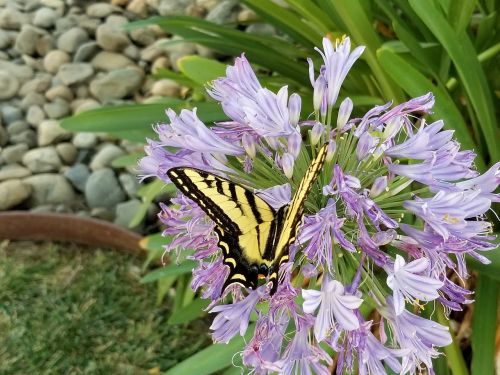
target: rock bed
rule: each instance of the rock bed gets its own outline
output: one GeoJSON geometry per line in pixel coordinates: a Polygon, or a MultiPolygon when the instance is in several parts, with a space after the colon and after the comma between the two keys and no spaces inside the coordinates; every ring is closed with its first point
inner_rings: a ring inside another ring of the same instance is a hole
{"type": "MultiPolygon", "coordinates": [[[[25,209],[40,211],[72,212],[106,219],[127,226],[141,203],[137,197],[138,183],[135,168],[113,168],[111,162],[116,158],[129,152],[141,149],[142,145],[112,139],[104,134],[84,133],[71,133],[61,128],[59,123],[61,118],[106,104],[144,101],[156,96],[181,96],[184,89],[174,81],[166,79],[154,81],[147,76],[159,68],[177,69],[176,62],[183,56],[193,54],[212,56],[210,51],[200,46],[182,43],[159,46],[158,42],[174,39],[155,26],[126,32],[122,27],[126,23],[151,16],[184,14],[206,18],[217,23],[251,19],[252,12],[239,6],[235,1],[199,0],[117,0],[99,3],[83,1],[44,0],[0,1],[0,210],[25,209]]],[[[152,224],[155,219],[155,209],[153,205],[147,219],[152,224]]],[[[146,223],[142,223],[136,230],[143,230],[146,223]]]]}

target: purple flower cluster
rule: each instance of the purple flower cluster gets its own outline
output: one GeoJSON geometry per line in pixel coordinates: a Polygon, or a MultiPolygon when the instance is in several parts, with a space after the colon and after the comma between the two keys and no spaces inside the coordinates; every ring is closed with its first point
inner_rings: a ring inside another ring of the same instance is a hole
{"type": "Polygon", "coordinates": [[[474,152],[460,150],[451,130],[443,130],[443,121],[428,123],[421,117],[432,110],[435,98],[430,93],[391,108],[391,103],[374,107],[361,117],[352,119],[353,103],[348,97],[342,100],[335,120],[334,106],[347,73],[363,51],[363,46],[351,51],[349,37],[332,44],[326,37],[320,52],[323,61],[317,77],[310,61],[310,75],[313,88],[314,120],[300,121],[301,97],[284,87],[275,93],[262,86],[244,55],[237,58],[234,65],[227,68],[226,75],[212,82],[208,91],[221,105],[229,120],[208,128],[197,118],[196,111],[167,112],[170,123],[156,126],[159,140],[148,140],[147,155],[140,164],[146,176],[155,176],[169,183],[166,171],[172,167],[191,166],[241,182],[254,187],[256,193],[276,209],[288,203],[299,176],[303,175],[318,147],[329,141],[327,159],[318,180],[327,183],[311,195],[288,262],[281,266],[277,291],[272,295],[266,282],[253,291],[234,284],[224,290],[223,286],[229,270],[223,263],[213,223],[193,201],[181,195],[172,200],[172,206],[162,206],[161,220],[166,226],[164,234],[173,238],[166,250],[195,249],[192,257],[199,263],[193,272],[192,288],[211,301],[209,311],[215,315],[211,328],[214,341],[225,343],[251,329],[254,333],[241,353],[242,363],[258,374],[330,374],[333,363],[331,352],[335,352],[337,374],[357,369],[360,374],[385,374],[387,367],[400,374],[412,374],[425,367],[432,374],[432,359],[439,355],[438,348],[452,343],[447,327],[419,315],[424,304],[460,311],[463,304],[470,303],[470,292],[460,284],[468,275],[465,260],[466,254],[484,263],[489,261],[482,253],[494,249],[492,226],[484,217],[493,202],[500,202],[500,194],[494,193],[500,183],[500,161],[480,176],[473,166],[474,152]],[[275,186],[269,187],[269,181],[276,181],[275,186]]]}

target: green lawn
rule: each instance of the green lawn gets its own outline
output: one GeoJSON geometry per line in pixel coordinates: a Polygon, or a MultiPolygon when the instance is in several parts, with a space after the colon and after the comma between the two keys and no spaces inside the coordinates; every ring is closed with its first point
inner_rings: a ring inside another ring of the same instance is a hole
{"type": "Polygon", "coordinates": [[[35,245],[28,243],[0,245],[0,374],[157,374],[194,353],[210,341],[205,323],[199,321],[187,326],[167,325],[168,303],[161,306],[155,306],[156,288],[154,284],[142,285],[138,283],[141,273],[142,259],[114,251],[103,251],[51,245],[35,245]]]}

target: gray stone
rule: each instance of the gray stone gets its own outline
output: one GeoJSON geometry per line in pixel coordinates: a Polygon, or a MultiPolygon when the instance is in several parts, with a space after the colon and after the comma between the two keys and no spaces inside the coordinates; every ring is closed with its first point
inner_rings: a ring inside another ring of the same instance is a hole
{"type": "Polygon", "coordinates": [[[23,110],[27,110],[32,106],[38,106],[42,107],[45,102],[46,101],[44,96],[40,93],[36,92],[31,92],[24,96],[21,102],[20,106],[23,110]]]}
{"type": "Polygon", "coordinates": [[[130,38],[136,43],[142,46],[147,46],[151,44],[156,40],[156,36],[154,32],[151,28],[146,27],[142,27],[140,28],[132,29],[130,32],[130,38]]]}
{"type": "Polygon", "coordinates": [[[18,120],[11,123],[7,126],[7,133],[11,136],[17,135],[30,128],[29,124],[26,121],[22,120],[18,120]]]}
{"type": "Polygon", "coordinates": [[[0,107],[0,109],[4,123],[9,124],[16,121],[21,120],[23,117],[23,113],[21,109],[17,107],[8,104],[0,107]]]}
{"type": "Polygon", "coordinates": [[[69,62],[70,58],[69,54],[63,51],[59,50],[52,50],[46,54],[43,60],[43,63],[45,70],[51,73],[57,73],[60,67],[64,64],[69,62]]]}
{"type": "Polygon", "coordinates": [[[123,155],[124,151],[119,147],[113,144],[105,144],[94,156],[91,161],[89,166],[92,171],[96,171],[96,170],[105,168],[110,166],[112,161],[118,157],[123,155]]]}
{"type": "Polygon", "coordinates": [[[102,18],[104,18],[114,12],[120,12],[121,10],[120,8],[108,3],[96,3],[89,5],[86,11],[86,14],[91,17],[102,18]]]}
{"type": "Polygon", "coordinates": [[[102,102],[108,102],[115,99],[121,99],[135,92],[141,85],[143,77],[142,71],[130,67],[114,70],[104,75],[93,80],[90,84],[90,90],[93,96],[97,98],[102,102]]]}
{"type": "Polygon", "coordinates": [[[34,106],[30,106],[27,112],[26,117],[26,121],[30,124],[36,127],[45,119],[45,113],[41,107],[37,105],[32,105],[34,106]]]}
{"type": "Polygon", "coordinates": [[[75,198],[75,194],[69,182],[62,176],[58,174],[44,173],[25,178],[23,181],[31,187],[33,191],[29,203],[31,207],[32,207],[50,204],[56,205],[57,204],[65,204],[69,205],[72,204],[75,198]]]}
{"type": "Polygon", "coordinates": [[[46,103],[43,107],[49,118],[54,119],[58,119],[63,117],[69,115],[71,111],[70,108],[69,103],[65,100],[61,98],[55,98],[53,102],[49,103],[46,103]]]}
{"type": "Polygon", "coordinates": [[[143,221],[134,227],[130,227],[130,223],[140,209],[142,204],[138,199],[133,199],[128,201],[117,204],[116,209],[116,216],[114,222],[116,224],[126,228],[130,228],[139,232],[143,226],[143,221]]]}
{"type": "Polygon", "coordinates": [[[64,51],[71,53],[75,52],[78,48],[78,47],[89,39],[87,32],[83,29],[79,27],[73,27],[65,32],[61,35],[59,37],[57,41],[57,48],[64,51]]]}
{"type": "Polygon", "coordinates": [[[77,133],[73,138],[72,143],[73,143],[75,147],[82,149],[89,149],[94,147],[97,143],[98,139],[97,140],[97,135],[93,133],[81,132],[82,133],[77,133]]]}
{"type": "Polygon", "coordinates": [[[120,186],[113,171],[108,168],[95,171],[88,178],[85,188],[85,197],[88,204],[91,208],[101,207],[112,208],[125,199],[125,195],[120,186]]]}
{"type": "Polygon", "coordinates": [[[101,107],[100,103],[93,99],[84,99],[82,100],[78,100],[78,106],[75,100],[72,104],[75,104],[74,114],[76,115],[82,112],[101,107]]]}
{"type": "Polygon", "coordinates": [[[8,140],[9,139],[8,134],[4,127],[1,124],[0,126],[0,146],[5,146],[3,145],[7,144],[8,140]]]}
{"type": "Polygon", "coordinates": [[[23,25],[20,33],[18,35],[14,47],[20,54],[26,54],[31,55],[35,52],[36,42],[40,35],[41,35],[40,31],[31,25],[26,24],[23,25]]]}
{"type": "Polygon", "coordinates": [[[1,153],[2,160],[6,163],[8,164],[12,164],[16,163],[21,162],[23,156],[26,152],[28,150],[28,146],[25,144],[16,144],[18,145],[14,145],[6,147],[5,147],[1,153]]]}
{"type": "Polygon", "coordinates": [[[121,173],[119,176],[119,180],[123,188],[127,194],[130,198],[133,198],[137,196],[137,192],[139,188],[139,184],[137,176],[132,175],[127,173],[121,173]]]}
{"type": "Polygon", "coordinates": [[[36,52],[41,56],[46,56],[49,52],[55,48],[55,42],[54,38],[50,35],[46,34],[37,39],[36,46],[36,52]]]}
{"type": "Polygon", "coordinates": [[[23,156],[22,163],[27,167],[34,173],[42,173],[47,172],[58,171],[62,164],[60,159],[54,147],[44,147],[30,150],[23,156]]]}
{"type": "Polygon", "coordinates": [[[125,56],[133,60],[139,60],[140,56],[140,49],[136,46],[133,44],[129,44],[122,52],[125,56]]]}
{"type": "Polygon", "coordinates": [[[4,71],[0,71],[0,99],[4,100],[9,99],[16,95],[19,89],[20,85],[18,79],[14,76],[10,75],[4,71]]]}
{"type": "Polygon", "coordinates": [[[91,63],[94,68],[98,70],[103,70],[108,71],[134,65],[134,61],[121,54],[107,51],[101,51],[92,59],[91,63]]]}
{"type": "Polygon", "coordinates": [[[88,168],[85,164],[76,164],[65,172],[64,175],[78,191],[83,192],[85,191],[85,186],[90,175],[90,172],[88,168]]]}
{"type": "Polygon", "coordinates": [[[46,7],[42,7],[37,10],[34,15],[33,22],[34,25],[40,27],[44,28],[48,28],[52,27],[55,23],[58,17],[58,14],[51,8],[46,7]]]}
{"type": "Polygon", "coordinates": [[[95,55],[100,49],[97,43],[93,41],[89,41],[89,42],[84,43],[79,47],[74,56],[73,59],[74,62],[86,62],[93,58],[95,55]]]}
{"type": "Polygon", "coordinates": [[[62,128],[57,120],[46,120],[41,122],[38,128],[38,145],[42,147],[47,146],[51,144],[56,143],[62,140],[66,140],[71,138],[71,132],[68,131],[62,128]]]}
{"type": "Polygon", "coordinates": [[[169,16],[184,15],[185,10],[187,6],[194,2],[191,0],[160,0],[158,7],[158,13],[162,16],[169,16]]]}
{"type": "Polygon", "coordinates": [[[32,147],[36,146],[37,141],[37,137],[35,132],[31,129],[29,129],[17,134],[10,137],[10,143],[17,145],[18,144],[24,144],[31,148],[32,147]]]}
{"type": "Polygon", "coordinates": [[[30,186],[24,183],[20,180],[10,180],[8,181],[0,182],[0,210],[7,210],[23,202],[30,196],[31,190],[30,186]]]}
{"type": "Polygon", "coordinates": [[[114,51],[118,52],[124,49],[130,42],[125,32],[118,27],[107,24],[102,24],[97,28],[96,35],[96,40],[98,44],[102,49],[110,51],[114,51]]]}
{"type": "Polygon", "coordinates": [[[206,20],[218,24],[222,24],[234,21],[236,20],[237,15],[234,11],[237,5],[237,2],[233,0],[223,0],[206,15],[206,20]]]}
{"type": "Polygon", "coordinates": [[[7,7],[0,10],[0,29],[19,30],[23,24],[28,23],[28,16],[11,7],[7,7]]]}
{"type": "Polygon", "coordinates": [[[114,27],[116,27],[121,30],[123,29],[125,25],[129,22],[126,16],[120,15],[113,14],[113,15],[108,16],[105,23],[114,27]]]}
{"type": "Polygon", "coordinates": [[[28,169],[18,164],[11,164],[0,167],[0,181],[23,178],[31,175],[31,171],[28,169]]]}
{"type": "Polygon", "coordinates": [[[151,89],[152,95],[159,96],[164,96],[175,97],[179,95],[181,87],[176,81],[169,79],[160,79],[162,80],[155,81],[151,89]]]}
{"type": "Polygon", "coordinates": [[[94,218],[97,218],[103,220],[109,221],[113,221],[115,217],[115,209],[113,208],[109,208],[98,207],[91,209],[90,216],[94,218]]]}
{"type": "Polygon", "coordinates": [[[57,18],[55,26],[57,35],[60,35],[66,32],[75,27],[79,27],[79,21],[77,16],[75,15],[66,15],[65,17],[57,18]]]}
{"type": "Polygon", "coordinates": [[[77,156],[78,152],[78,151],[75,146],[71,143],[67,142],[63,142],[56,145],[56,150],[62,161],[67,164],[70,165],[74,162],[77,156]]]}
{"type": "Polygon", "coordinates": [[[15,76],[20,82],[24,82],[29,79],[32,78],[34,73],[33,68],[29,67],[30,66],[16,64],[12,62],[8,61],[0,61],[0,71],[6,72],[10,75],[15,76]]]}
{"type": "Polygon", "coordinates": [[[51,87],[45,94],[46,98],[52,101],[56,99],[56,98],[60,98],[64,99],[68,101],[72,101],[73,99],[73,94],[71,90],[66,86],[62,85],[58,85],[58,86],[51,87]]]}
{"type": "Polygon", "coordinates": [[[90,63],[66,63],[61,65],[58,71],[57,76],[65,85],[69,85],[77,83],[83,82],[93,75],[93,69],[90,63]]]}
{"type": "Polygon", "coordinates": [[[10,45],[12,43],[12,39],[10,35],[7,31],[4,30],[0,30],[0,50],[6,50],[10,45]]]}
{"type": "Polygon", "coordinates": [[[47,73],[37,73],[35,77],[28,81],[23,84],[19,91],[19,96],[24,96],[31,92],[45,93],[51,85],[52,81],[52,76],[47,73]]]}

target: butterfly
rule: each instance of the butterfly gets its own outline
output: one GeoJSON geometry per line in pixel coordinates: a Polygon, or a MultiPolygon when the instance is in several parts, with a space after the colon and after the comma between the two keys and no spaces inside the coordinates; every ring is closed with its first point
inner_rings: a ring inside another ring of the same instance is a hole
{"type": "Polygon", "coordinates": [[[256,194],[241,185],[224,178],[202,170],[190,167],[174,167],[167,171],[168,177],[186,197],[194,201],[215,223],[214,230],[218,237],[218,246],[222,251],[224,264],[228,266],[230,271],[222,290],[235,283],[254,289],[258,286],[258,279],[267,277],[272,284],[270,293],[275,294],[278,284],[278,271],[280,266],[289,260],[289,247],[296,239],[297,230],[301,222],[305,201],[324,164],[327,152],[327,143],[321,148],[302,179],[290,203],[276,210],[256,194]]]}

